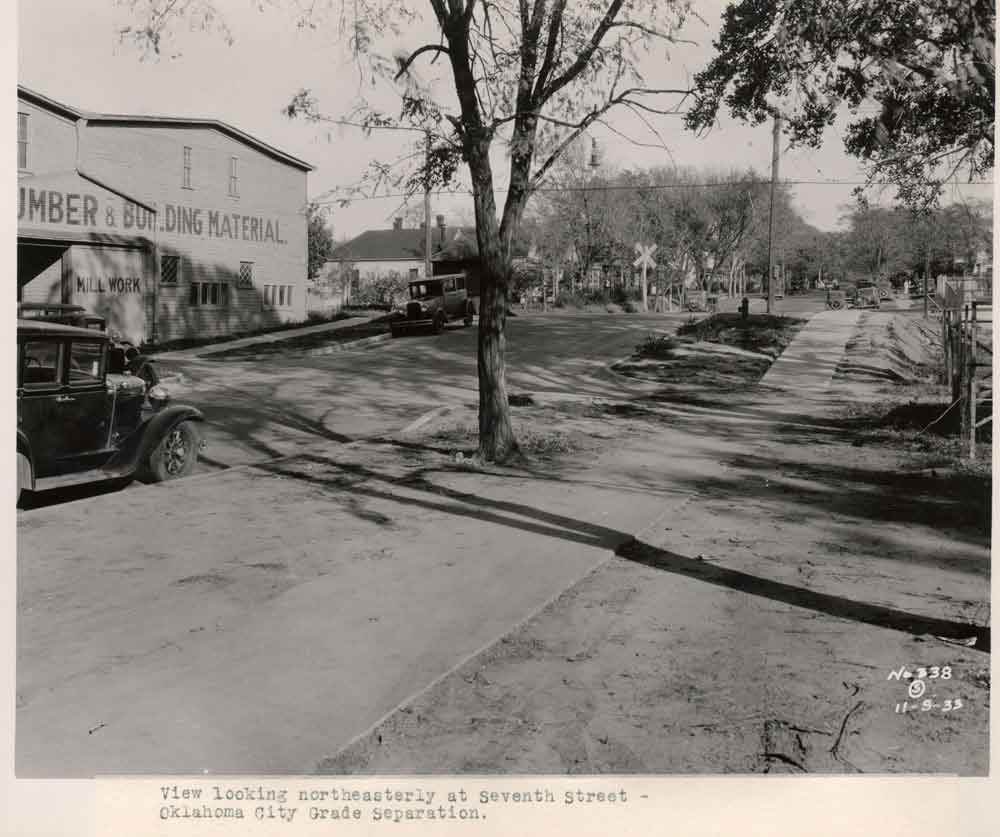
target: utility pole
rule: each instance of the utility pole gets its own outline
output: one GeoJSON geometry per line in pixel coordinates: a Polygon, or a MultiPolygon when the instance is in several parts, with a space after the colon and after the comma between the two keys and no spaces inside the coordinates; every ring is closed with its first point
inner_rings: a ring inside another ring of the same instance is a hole
{"type": "Polygon", "coordinates": [[[928,298],[929,288],[929,280],[931,257],[931,230],[930,215],[928,215],[927,231],[925,237],[925,258],[923,282],[923,318],[927,319],[929,315],[929,302],[928,298]]]}
{"type": "Polygon", "coordinates": [[[774,274],[775,270],[774,235],[775,195],[776,183],[778,178],[780,145],[781,116],[775,111],[773,128],[771,177],[770,190],[770,205],[768,235],[768,265],[767,288],[767,314],[774,314],[775,302],[774,274]]]}
{"type": "Polygon", "coordinates": [[[425,132],[425,157],[424,200],[425,252],[425,279],[429,279],[432,275],[431,250],[432,246],[431,205],[431,183],[430,166],[431,144],[431,133],[429,129],[425,132]]]}

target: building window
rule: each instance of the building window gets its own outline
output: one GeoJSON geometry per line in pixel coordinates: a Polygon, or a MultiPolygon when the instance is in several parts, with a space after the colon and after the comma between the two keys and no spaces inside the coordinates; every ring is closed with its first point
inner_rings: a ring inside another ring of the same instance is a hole
{"type": "Polygon", "coordinates": [[[192,148],[188,146],[183,146],[183,179],[182,184],[183,188],[190,189],[192,188],[191,176],[191,166],[192,148]]]}
{"type": "Polygon", "coordinates": [[[223,282],[192,282],[189,291],[189,305],[193,307],[222,307],[227,306],[229,301],[228,284],[223,282]]]}
{"type": "Polygon", "coordinates": [[[161,284],[177,285],[179,276],[180,257],[176,255],[165,255],[161,257],[161,284]]]}
{"type": "Polygon", "coordinates": [[[262,300],[263,304],[272,308],[289,308],[292,304],[292,299],[293,285],[264,285],[262,300]]]}
{"type": "Polygon", "coordinates": [[[235,197],[239,195],[238,186],[238,157],[230,157],[229,174],[229,187],[228,191],[229,195],[235,197]]]}
{"type": "Polygon", "coordinates": [[[413,281],[419,278],[419,268],[409,268],[409,281],[413,281]]]}
{"type": "Polygon", "coordinates": [[[28,168],[28,114],[19,112],[18,115],[17,153],[18,159],[18,169],[23,170],[28,168]]]}
{"type": "Polygon", "coordinates": [[[238,287],[243,288],[253,288],[254,262],[248,261],[241,261],[239,271],[238,287]]]}

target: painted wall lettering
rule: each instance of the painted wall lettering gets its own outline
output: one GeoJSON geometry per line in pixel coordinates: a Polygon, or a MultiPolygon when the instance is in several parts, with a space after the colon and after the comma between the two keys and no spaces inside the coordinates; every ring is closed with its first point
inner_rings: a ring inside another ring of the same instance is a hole
{"type": "Polygon", "coordinates": [[[139,294],[142,289],[140,277],[100,276],[75,276],[75,291],[82,294],[107,293],[120,295],[125,294],[139,294]]]}
{"type": "MultiPolygon", "coordinates": [[[[102,228],[115,226],[115,208],[107,203],[103,207],[95,194],[76,192],[66,192],[50,189],[38,189],[28,186],[18,186],[18,221],[37,224],[62,225],[77,227],[102,228]]],[[[125,225],[130,226],[138,213],[151,214],[127,200],[122,205],[123,218],[127,220],[125,225]]],[[[146,228],[153,230],[153,222],[146,223],[146,228]]]]}
{"type": "Polygon", "coordinates": [[[97,195],[80,192],[65,192],[53,189],[39,189],[29,186],[18,186],[18,221],[24,223],[125,230],[151,234],[155,231],[176,235],[224,239],[282,246],[288,243],[281,237],[279,220],[257,216],[175,204],[166,204],[153,211],[121,198],[99,200],[97,195]]]}

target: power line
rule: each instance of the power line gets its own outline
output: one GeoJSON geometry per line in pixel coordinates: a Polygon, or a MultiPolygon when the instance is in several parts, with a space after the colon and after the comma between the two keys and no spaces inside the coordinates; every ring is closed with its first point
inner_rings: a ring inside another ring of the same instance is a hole
{"type": "MultiPolygon", "coordinates": [[[[640,185],[630,184],[611,184],[600,186],[558,187],[543,187],[533,190],[534,193],[556,193],[618,191],[656,191],[672,189],[709,188],[721,188],[735,186],[767,186],[768,180],[759,181],[726,181],[710,183],[685,183],[640,185]]],[[[340,203],[413,197],[416,193],[401,192],[378,195],[323,199],[319,199],[312,202],[321,205],[331,205],[340,203]]],[[[778,181],[783,185],[856,186],[872,185],[863,180],[838,180],[832,179],[814,180],[799,179],[778,181]]],[[[433,195],[472,196],[473,191],[465,189],[455,190],[436,190],[433,195]]],[[[962,185],[993,185],[994,180],[977,180],[962,183],[962,185]]],[[[492,190],[496,193],[505,193],[510,190],[505,187],[498,187],[492,190]]]]}

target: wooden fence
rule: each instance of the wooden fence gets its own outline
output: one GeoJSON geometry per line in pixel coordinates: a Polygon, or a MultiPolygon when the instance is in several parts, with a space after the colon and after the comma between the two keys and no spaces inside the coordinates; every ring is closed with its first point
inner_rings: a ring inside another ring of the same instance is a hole
{"type": "Polygon", "coordinates": [[[959,307],[945,307],[942,313],[942,333],[945,356],[945,376],[950,389],[953,403],[960,403],[962,436],[968,440],[970,460],[976,458],[977,431],[992,420],[992,328],[992,302],[973,299],[959,307]]]}

